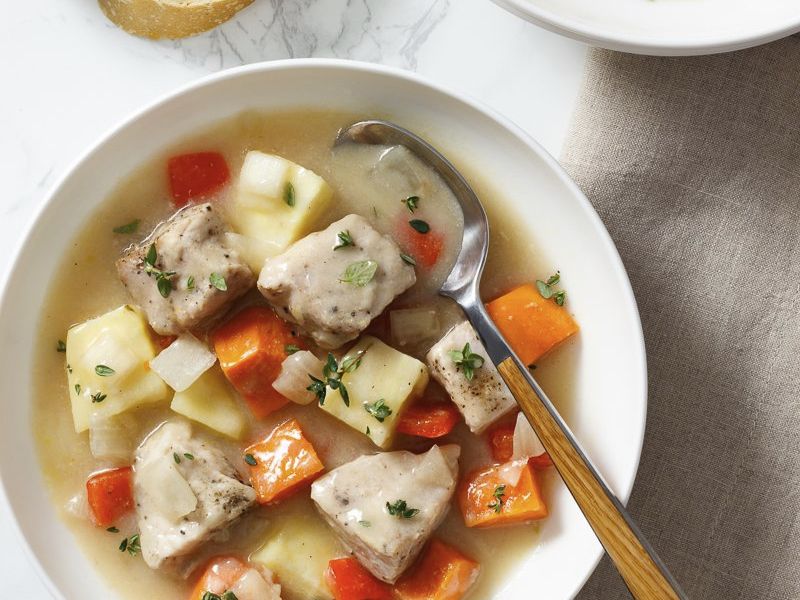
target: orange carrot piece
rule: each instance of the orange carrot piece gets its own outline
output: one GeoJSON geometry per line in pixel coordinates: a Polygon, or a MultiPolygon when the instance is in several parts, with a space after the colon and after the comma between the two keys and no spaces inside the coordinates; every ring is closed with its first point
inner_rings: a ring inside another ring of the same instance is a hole
{"type": "Polygon", "coordinates": [[[132,468],[128,466],[101,471],[90,476],[86,483],[87,497],[92,519],[97,526],[108,527],[132,508],[134,504],[132,490],[132,468]]]}
{"type": "Polygon", "coordinates": [[[479,575],[480,565],[437,539],[433,539],[417,564],[398,581],[395,588],[396,597],[400,600],[458,600],[464,597],[479,575]]]}
{"type": "Polygon", "coordinates": [[[204,570],[189,596],[189,600],[204,600],[204,595],[208,592],[218,595],[222,595],[236,584],[249,568],[244,562],[234,556],[219,556],[211,559],[206,565],[204,570]]]}
{"type": "Polygon", "coordinates": [[[283,321],[269,308],[260,306],[251,306],[241,311],[214,331],[212,341],[223,371],[235,389],[243,396],[254,415],[260,419],[285,405],[288,401],[271,386],[279,374],[282,362],[287,356],[286,346],[291,345],[303,348],[301,341],[292,331],[288,324],[283,321]]]}
{"type": "Polygon", "coordinates": [[[172,344],[178,337],[173,335],[169,336],[156,335],[154,336],[156,346],[161,350],[164,350],[172,344]]]}
{"type": "Polygon", "coordinates": [[[556,346],[578,332],[578,326],[565,308],[556,304],[553,300],[543,298],[534,285],[525,284],[488,303],[487,310],[490,316],[515,352],[526,365],[532,364],[556,346]]]}
{"type": "Polygon", "coordinates": [[[294,419],[290,419],[276,428],[262,441],[252,445],[245,450],[245,457],[249,467],[251,482],[256,492],[258,502],[262,504],[271,504],[286,498],[312,482],[324,469],[324,464],[319,459],[313,446],[305,437],[299,423],[294,419]]]}
{"type": "Polygon", "coordinates": [[[537,471],[525,460],[517,485],[512,486],[505,482],[500,471],[510,465],[496,465],[477,470],[466,477],[459,489],[458,500],[467,527],[485,527],[518,523],[544,518],[548,513],[538,480],[537,471]]]}
{"type": "Polygon", "coordinates": [[[408,213],[404,213],[397,223],[396,227],[398,243],[405,252],[412,257],[418,266],[429,268],[436,263],[444,247],[444,237],[441,233],[432,230],[422,233],[411,226],[410,221],[407,217],[408,213]]]}
{"type": "Polygon", "coordinates": [[[529,464],[535,469],[539,470],[543,470],[553,466],[552,458],[546,452],[537,456],[529,458],[529,464]]]}
{"type": "Polygon", "coordinates": [[[499,463],[504,463],[510,461],[513,455],[513,439],[515,427],[513,423],[503,423],[491,428],[488,433],[488,439],[493,459],[499,463]]]}
{"type": "Polygon", "coordinates": [[[180,207],[186,205],[190,200],[208,197],[222,188],[230,179],[229,169],[223,155],[217,152],[199,152],[172,157],[168,160],[167,169],[171,195],[176,206],[180,207]]]}
{"type": "Polygon", "coordinates": [[[449,434],[458,422],[460,415],[454,404],[450,403],[422,404],[416,404],[411,406],[403,412],[398,422],[397,431],[404,434],[427,438],[437,438],[449,434]]]}
{"type": "Polygon", "coordinates": [[[392,600],[392,591],[390,586],[384,582],[377,579],[362,566],[355,557],[332,559],[325,574],[325,582],[334,596],[335,600],[392,600]]]}

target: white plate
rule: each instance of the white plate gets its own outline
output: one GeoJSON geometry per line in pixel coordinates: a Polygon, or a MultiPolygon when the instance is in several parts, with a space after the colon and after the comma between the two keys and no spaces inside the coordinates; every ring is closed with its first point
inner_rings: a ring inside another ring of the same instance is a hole
{"type": "MultiPolygon", "coordinates": [[[[477,103],[433,85],[412,74],[375,65],[343,61],[297,60],[257,64],[216,74],[163,99],[125,122],[80,159],[50,195],[21,244],[0,303],[0,379],[3,383],[0,429],[0,469],[2,488],[31,557],[56,597],[108,600],[113,594],[82,553],[50,503],[39,469],[31,431],[30,397],[33,347],[46,341],[35,339],[42,291],[52,276],[67,245],[118,180],[147,158],[195,130],[245,109],[330,108],[388,116],[420,132],[466,167],[500,182],[510,207],[542,248],[552,248],[551,258],[569,278],[570,305],[581,325],[576,393],[580,400],[569,423],[621,499],[628,499],[638,465],[646,417],[646,369],[641,324],[626,273],[606,230],[584,196],[549,155],[517,127],[477,103]]],[[[601,556],[601,548],[562,484],[558,484],[549,500],[552,514],[542,528],[541,543],[510,577],[502,598],[528,598],[532,589],[540,600],[569,598],[579,590],[601,556]]]]}
{"type": "Polygon", "coordinates": [[[701,55],[736,50],[758,45],[784,37],[800,30],[800,3],[795,0],[493,0],[500,6],[547,29],[596,46],[635,53],[658,55],[701,55]]]}

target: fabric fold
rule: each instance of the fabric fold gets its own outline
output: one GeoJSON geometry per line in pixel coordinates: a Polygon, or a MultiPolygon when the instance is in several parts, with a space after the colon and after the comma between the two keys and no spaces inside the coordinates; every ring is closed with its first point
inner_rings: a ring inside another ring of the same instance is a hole
{"type": "MultiPolygon", "coordinates": [[[[630,275],[643,321],[649,364],[649,407],[644,452],[629,508],[692,599],[800,598],[800,224],[800,40],[789,38],[766,46],[730,54],[685,58],[642,57],[601,50],[590,51],[583,87],[561,162],[594,204],[617,245],[630,275]]],[[[608,600],[630,597],[606,558],[578,597],[608,600]]]]}

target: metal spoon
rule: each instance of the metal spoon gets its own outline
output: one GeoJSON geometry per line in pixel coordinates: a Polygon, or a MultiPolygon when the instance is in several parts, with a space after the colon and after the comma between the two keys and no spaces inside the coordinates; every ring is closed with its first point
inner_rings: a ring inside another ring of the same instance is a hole
{"type": "Polygon", "coordinates": [[[452,270],[440,289],[440,294],[451,298],[459,304],[480,336],[492,361],[507,384],[599,540],[612,560],[635,599],[686,599],[677,582],[640,531],[622,504],[614,495],[528,369],[513,352],[488,315],[480,297],[479,286],[488,251],[489,227],[486,214],[478,198],[467,182],[449,161],[432,146],[411,132],[388,121],[370,120],[355,123],[339,132],[335,145],[350,143],[405,146],[436,172],[447,183],[459,202],[464,216],[464,230],[460,252],[452,270]]]}

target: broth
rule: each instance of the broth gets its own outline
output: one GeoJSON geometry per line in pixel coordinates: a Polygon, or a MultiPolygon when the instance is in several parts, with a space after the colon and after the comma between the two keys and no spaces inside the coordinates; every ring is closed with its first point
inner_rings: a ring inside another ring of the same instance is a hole
{"type": "MultiPolygon", "coordinates": [[[[387,232],[393,219],[406,210],[399,199],[419,192],[405,175],[390,175],[375,183],[359,177],[383,149],[351,147],[332,152],[330,146],[339,128],[357,119],[354,115],[305,111],[285,114],[244,113],[177,144],[124,179],[73,241],[43,301],[34,383],[33,431],[36,438],[41,465],[53,501],[87,555],[123,598],[186,598],[191,588],[187,581],[148,568],[143,561],[116,550],[122,538],[135,532],[135,521],[117,523],[119,533],[111,533],[69,513],[65,508],[70,499],[83,490],[87,474],[114,465],[91,457],[87,433],[74,434],[62,355],[52,351],[56,340],[63,339],[67,328],[130,301],[116,274],[114,260],[129,243],[142,237],[114,234],[112,228],[142,218],[140,233],[144,234],[173,212],[164,171],[165,157],[179,152],[213,149],[223,152],[233,173],[239,172],[246,150],[256,149],[281,155],[308,168],[325,178],[335,190],[334,206],[314,229],[321,229],[350,211],[366,215],[365,207],[374,206],[373,226],[387,232]],[[392,199],[375,202],[381,194],[392,199]]],[[[536,546],[537,524],[476,531],[465,527],[455,505],[436,534],[481,563],[481,574],[470,598],[489,598],[502,589],[506,575],[536,546]]],[[[512,286],[546,276],[555,269],[542,263],[537,247],[506,212],[497,194],[475,173],[466,174],[487,204],[493,235],[482,291],[484,298],[492,298],[512,286]]],[[[296,416],[328,469],[376,449],[367,438],[314,407],[291,404],[262,421],[250,418],[248,439],[256,438],[290,415],[296,416]]],[[[299,494],[275,506],[253,508],[234,527],[230,541],[205,545],[199,557],[231,552],[246,555],[257,549],[266,532],[288,514],[320,520],[307,494],[299,494]]],[[[571,378],[576,358],[575,342],[569,342],[541,362],[535,374],[563,411],[571,404],[571,378]]],[[[399,298],[390,308],[423,305],[437,307],[446,326],[460,318],[460,311],[449,301],[434,294],[450,265],[446,263],[421,284],[399,298]]],[[[460,475],[492,461],[484,438],[473,436],[462,422],[444,441],[461,444],[460,475]]],[[[166,404],[136,411],[141,436],[172,414],[166,404]]],[[[430,441],[401,437],[393,449],[425,450],[430,441]]],[[[216,435],[205,429],[229,453],[240,453],[241,445],[216,435]]],[[[431,343],[401,350],[421,358],[431,343]]],[[[458,225],[460,213],[453,210],[429,219],[450,219],[458,225]]],[[[385,339],[385,327],[380,319],[368,331],[385,339]]],[[[452,244],[443,249],[448,262],[454,259],[458,248],[452,244]]],[[[548,473],[544,478],[546,494],[555,477],[548,473]]],[[[292,590],[284,589],[283,598],[293,600],[292,590]]],[[[453,162],[460,165],[459,156],[452,155],[453,162]]]]}

